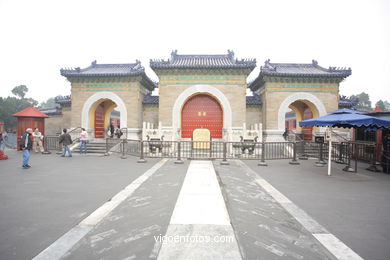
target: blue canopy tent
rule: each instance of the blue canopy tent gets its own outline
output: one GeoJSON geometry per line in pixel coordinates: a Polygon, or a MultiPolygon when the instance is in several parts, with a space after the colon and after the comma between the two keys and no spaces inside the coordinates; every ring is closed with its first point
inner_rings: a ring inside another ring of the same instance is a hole
{"type": "MultiPolygon", "coordinates": [[[[375,129],[382,128],[390,128],[390,120],[386,120],[362,114],[363,112],[347,109],[342,109],[333,111],[328,115],[310,119],[302,121],[298,124],[302,127],[305,126],[309,126],[328,127],[331,136],[331,127],[353,128],[362,127],[362,126],[375,129]]],[[[331,137],[330,135],[329,145],[328,168],[328,175],[331,175],[331,137]]]]}

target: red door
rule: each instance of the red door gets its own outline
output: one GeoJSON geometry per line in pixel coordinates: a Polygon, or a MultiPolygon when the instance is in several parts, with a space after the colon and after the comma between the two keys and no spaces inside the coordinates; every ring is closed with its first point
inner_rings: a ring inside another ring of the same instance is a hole
{"type": "Polygon", "coordinates": [[[181,119],[182,138],[191,138],[194,130],[198,128],[206,128],[210,130],[211,136],[213,138],[222,138],[223,116],[222,109],[220,105],[213,97],[203,94],[199,94],[190,98],[183,107],[181,115],[181,119]]]}
{"type": "Polygon", "coordinates": [[[102,104],[101,104],[96,108],[95,113],[95,120],[94,124],[95,138],[104,138],[104,109],[102,104]]]}
{"type": "MultiPolygon", "coordinates": [[[[304,140],[312,140],[312,133],[313,127],[311,126],[304,126],[306,127],[302,127],[302,129],[304,140]]],[[[304,120],[305,120],[313,118],[313,115],[311,110],[309,109],[311,108],[307,108],[304,110],[303,119],[304,120]]]]}

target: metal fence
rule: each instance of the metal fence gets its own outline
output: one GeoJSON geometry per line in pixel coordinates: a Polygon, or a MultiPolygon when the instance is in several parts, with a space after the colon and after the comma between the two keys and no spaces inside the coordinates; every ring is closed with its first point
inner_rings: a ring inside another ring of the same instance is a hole
{"type": "MultiPolygon", "coordinates": [[[[317,158],[317,161],[325,164],[328,157],[329,148],[327,143],[318,143],[305,141],[295,142],[251,142],[247,141],[239,142],[232,142],[214,141],[210,142],[190,141],[177,141],[147,140],[143,141],[137,140],[128,140],[124,139],[121,141],[120,150],[123,156],[127,155],[138,156],[142,162],[147,158],[174,158],[178,161],[185,159],[221,159],[224,161],[235,159],[252,160],[260,160],[259,165],[266,165],[265,161],[271,160],[290,159],[292,164],[297,164],[297,159],[317,158]]],[[[331,151],[332,159],[334,162],[346,164],[351,169],[351,162],[355,160],[355,170],[357,166],[357,161],[363,161],[371,164],[370,168],[374,170],[379,160],[376,158],[382,158],[382,155],[378,154],[378,150],[375,144],[365,143],[343,142],[339,143],[332,143],[331,151]]]]}
{"type": "Polygon", "coordinates": [[[59,136],[50,136],[46,135],[44,138],[43,143],[45,152],[57,151],[61,151],[62,150],[62,146],[59,143],[59,136]]]}
{"type": "MultiPolygon", "coordinates": [[[[220,159],[226,162],[233,159],[252,160],[260,160],[259,165],[266,165],[265,161],[282,159],[291,160],[291,164],[297,164],[297,159],[317,158],[319,163],[324,163],[328,158],[329,147],[327,143],[319,143],[303,141],[297,142],[252,142],[248,141],[236,142],[210,141],[212,142],[188,141],[139,140],[123,139],[118,139],[106,138],[106,152],[108,153],[113,147],[117,146],[116,151],[121,153],[124,158],[128,155],[140,157],[140,161],[144,161],[147,158],[172,158],[180,161],[183,159],[200,159],[207,160],[220,159]]],[[[355,171],[359,160],[370,164],[369,170],[377,171],[376,165],[381,164],[384,172],[389,171],[390,152],[382,151],[380,147],[372,143],[342,142],[340,143],[332,143],[331,152],[332,160],[338,163],[347,164],[346,168],[350,168],[353,160],[355,163],[355,171]]],[[[58,141],[59,136],[45,136],[44,141],[45,151],[60,151],[62,148],[58,141]]]]}
{"type": "Polygon", "coordinates": [[[173,141],[151,140],[144,141],[136,140],[122,140],[121,149],[122,154],[138,156],[144,158],[164,158],[207,159],[234,159],[257,160],[293,159],[296,143],[292,142],[269,142],[265,143],[255,142],[229,142],[215,141],[211,142],[207,141],[173,141]]]}

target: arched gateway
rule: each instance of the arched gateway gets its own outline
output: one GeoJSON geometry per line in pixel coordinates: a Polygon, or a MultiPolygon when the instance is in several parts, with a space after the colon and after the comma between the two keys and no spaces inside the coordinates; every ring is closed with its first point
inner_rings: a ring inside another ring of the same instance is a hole
{"type": "Polygon", "coordinates": [[[105,137],[105,131],[108,127],[110,123],[110,115],[114,108],[119,112],[120,122],[119,124],[121,128],[127,128],[129,138],[139,138],[142,130],[142,101],[144,96],[150,93],[157,85],[147,77],[140,62],[125,64],[97,64],[95,60],[89,67],[82,69],[78,68],[74,69],[62,69],[60,74],[67,78],[71,83],[72,87],[71,118],[71,127],[85,127],[96,138],[101,138],[105,137]]]}
{"type": "MultiPolygon", "coordinates": [[[[338,69],[331,67],[328,69],[322,67],[314,60],[309,64],[271,63],[268,59],[261,68],[259,76],[250,85],[251,90],[260,95],[263,101],[262,114],[262,119],[266,141],[280,141],[284,140],[282,136],[285,130],[285,115],[290,109],[294,111],[296,115],[296,128],[297,132],[308,131],[312,129],[301,129],[298,122],[304,119],[306,110],[306,115],[311,112],[313,117],[324,116],[329,111],[338,109],[339,93],[339,83],[351,74],[351,69],[338,69]]],[[[306,133],[306,136],[312,136],[312,133],[306,133]]],[[[317,130],[314,127],[313,131],[317,130]]]]}
{"type": "Polygon", "coordinates": [[[98,92],[89,97],[85,102],[81,113],[82,123],[82,127],[89,129],[94,129],[94,134],[95,138],[101,138],[105,137],[104,133],[110,124],[110,116],[115,107],[120,115],[120,128],[127,128],[127,114],[128,114],[126,106],[123,100],[116,94],[112,92],[98,92]]]}
{"type": "Polygon", "coordinates": [[[221,106],[217,100],[213,97],[209,95],[203,94],[199,94],[191,97],[187,100],[183,106],[181,113],[181,132],[182,138],[191,138],[194,130],[200,128],[204,128],[209,130],[212,138],[222,138],[223,118],[223,114],[221,106]]]}

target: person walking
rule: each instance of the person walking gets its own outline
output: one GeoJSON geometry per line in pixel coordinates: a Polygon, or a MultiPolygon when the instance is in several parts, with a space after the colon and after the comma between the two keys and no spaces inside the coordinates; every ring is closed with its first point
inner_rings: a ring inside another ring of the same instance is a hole
{"type": "Polygon", "coordinates": [[[121,137],[123,134],[120,128],[120,127],[119,125],[115,131],[115,135],[116,135],[118,139],[121,138],[121,137]]]}
{"type": "Polygon", "coordinates": [[[67,151],[69,157],[72,157],[72,154],[70,150],[69,146],[73,143],[71,137],[69,133],[67,133],[67,129],[64,128],[63,130],[63,134],[61,135],[59,139],[59,143],[63,145],[64,148],[61,157],[65,157],[67,151]]]}
{"type": "Polygon", "coordinates": [[[110,138],[113,138],[114,136],[114,130],[115,130],[113,125],[111,122],[109,127],[110,133],[110,138]]]}
{"type": "Polygon", "coordinates": [[[32,135],[32,130],[31,128],[27,128],[21,139],[20,147],[20,151],[21,149],[23,153],[23,160],[22,167],[23,169],[27,169],[31,167],[29,164],[30,155],[30,151],[32,147],[32,139],[31,141],[32,135]]]}
{"type": "Polygon", "coordinates": [[[42,144],[43,136],[41,132],[40,133],[38,128],[35,128],[34,132],[33,133],[33,149],[36,153],[40,152],[43,153],[44,151],[43,145],[42,144]]]}
{"type": "Polygon", "coordinates": [[[82,128],[82,131],[80,135],[80,154],[82,154],[84,150],[84,155],[85,154],[87,154],[87,146],[88,134],[86,130],[84,129],[86,128],[82,128]],[[84,146],[84,149],[83,148],[84,146]]]}

